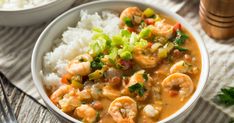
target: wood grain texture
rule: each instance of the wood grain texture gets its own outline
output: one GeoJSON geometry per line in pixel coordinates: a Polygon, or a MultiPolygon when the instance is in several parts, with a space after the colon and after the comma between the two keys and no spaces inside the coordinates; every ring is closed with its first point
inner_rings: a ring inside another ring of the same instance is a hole
{"type": "Polygon", "coordinates": [[[5,77],[1,76],[1,77],[4,81],[4,84],[5,88],[8,98],[13,110],[16,117],[19,123],[60,123],[56,117],[48,111],[45,107],[41,105],[35,100],[21,91],[21,90],[12,85],[5,77]]]}

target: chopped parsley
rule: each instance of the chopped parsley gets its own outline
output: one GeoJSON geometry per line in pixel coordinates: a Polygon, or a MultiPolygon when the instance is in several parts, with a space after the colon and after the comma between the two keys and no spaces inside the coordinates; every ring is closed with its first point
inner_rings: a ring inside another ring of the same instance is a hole
{"type": "Polygon", "coordinates": [[[143,77],[146,83],[148,80],[148,75],[145,73],[143,73],[143,77]]]}
{"type": "Polygon", "coordinates": [[[177,45],[176,44],[175,49],[178,49],[180,51],[187,51],[189,49],[181,47],[177,45]]]}
{"type": "Polygon", "coordinates": [[[96,69],[101,69],[102,68],[104,64],[101,60],[101,57],[102,59],[104,55],[103,54],[99,54],[98,56],[94,58],[94,59],[91,63],[91,68],[96,69]]]}
{"type": "Polygon", "coordinates": [[[188,36],[186,34],[179,30],[177,30],[176,33],[176,37],[174,41],[174,43],[178,45],[179,46],[183,45],[184,44],[186,39],[188,39],[188,36]]]}
{"type": "Polygon", "coordinates": [[[143,96],[146,90],[146,89],[143,84],[139,83],[137,83],[129,87],[128,88],[131,93],[136,92],[139,96],[143,96]]]}
{"type": "Polygon", "coordinates": [[[227,106],[229,106],[234,105],[234,87],[229,87],[225,88],[222,88],[221,91],[217,94],[215,99],[217,100],[214,100],[221,104],[223,104],[227,106]]]}
{"type": "Polygon", "coordinates": [[[133,27],[133,24],[131,19],[127,17],[123,18],[124,23],[129,27],[133,27]]]}

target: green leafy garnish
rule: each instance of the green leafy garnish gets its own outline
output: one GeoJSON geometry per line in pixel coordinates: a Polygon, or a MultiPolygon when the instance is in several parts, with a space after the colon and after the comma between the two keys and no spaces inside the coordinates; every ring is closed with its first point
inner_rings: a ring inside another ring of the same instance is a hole
{"type": "Polygon", "coordinates": [[[99,54],[99,55],[95,57],[93,61],[91,63],[91,68],[96,69],[101,69],[102,68],[104,64],[101,60],[101,57],[102,59],[104,55],[103,54],[99,54]]]}
{"type": "Polygon", "coordinates": [[[188,39],[188,36],[186,34],[179,30],[177,30],[176,33],[176,37],[174,41],[175,43],[176,44],[180,46],[184,44],[186,39],[188,39]]]}
{"type": "Polygon", "coordinates": [[[181,47],[176,45],[175,48],[176,49],[178,49],[180,51],[187,51],[189,49],[181,47]]]}
{"type": "Polygon", "coordinates": [[[143,73],[143,77],[146,83],[148,80],[148,75],[145,73],[143,73]]]}
{"type": "Polygon", "coordinates": [[[129,87],[128,88],[131,93],[136,92],[137,92],[139,96],[143,96],[146,90],[146,89],[143,84],[139,83],[137,83],[129,87]]]}
{"type": "Polygon", "coordinates": [[[226,88],[222,88],[220,92],[216,95],[216,101],[221,104],[223,104],[227,106],[229,106],[234,105],[234,87],[228,87],[226,88]]]}
{"type": "Polygon", "coordinates": [[[125,24],[129,27],[133,27],[133,24],[131,19],[127,17],[124,17],[123,20],[125,24]]]}

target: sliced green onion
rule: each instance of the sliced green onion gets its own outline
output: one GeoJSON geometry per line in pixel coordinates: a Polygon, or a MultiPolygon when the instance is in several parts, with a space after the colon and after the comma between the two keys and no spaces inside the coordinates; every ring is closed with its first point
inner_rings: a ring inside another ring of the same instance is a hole
{"type": "Polygon", "coordinates": [[[135,47],[139,47],[144,48],[147,46],[148,46],[148,44],[147,40],[141,39],[140,40],[140,41],[135,43],[135,47]]]}
{"type": "Polygon", "coordinates": [[[160,43],[155,43],[151,46],[151,50],[150,48],[151,52],[154,52],[158,50],[158,48],[162,46],[162,44],[160,43]]]}
{"type": "Polygon", "coordinates": [[[122,45],[122,36],[120,35],[114,35],[112,38],[112,43],[111,41],[113,47],[114,46],[122,45]]]}
{"type": "Polygon", "coordinates": [[[123,37],[127,37],[130,38],[131,34],[128,30],[121,30],[121,34],[123,37]]]}
{"type": "Polygon", "coordinates": [[[125,60],[129,60],[132,59],[132,55],[131,52],[127,51],[125,51],[121,53],[120,56],[122,58],[125,60]]]}
{"type": "Polygon", "coordinates": [[[113,47],[110,52],[108,56],[111,60],[114,60],[112,61],[116,60],[116,58],[118,54],[118,48],[114,47],[113,47]]]}
{"type": "Polygon", "coordinates": [[[93,27],[92,30],[93,32],[97,32],[102,33],[104,31],[102,29],[97,27],[93,27]]]}

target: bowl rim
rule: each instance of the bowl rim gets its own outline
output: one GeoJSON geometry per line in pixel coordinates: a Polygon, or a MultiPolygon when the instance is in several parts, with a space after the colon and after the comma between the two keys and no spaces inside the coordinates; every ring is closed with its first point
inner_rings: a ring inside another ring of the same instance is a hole
{"type": "MultiPolygon", "coordinates": [[[[8,9],[0,9],[0,13],[12,14],[16,14],[29,12],[33,12],[43,9],[45,9],[51,6],[55,6],[61,3],[62,2],[64,2],[64,0],[53,0],[51,1],[47,3],[46,3],[33,7],[18,9],[12,9],[14,10],[8,9]]],[[[76,0],[72,0],[74,1],[76,0]]]]}
{"type": "Polygon", "coordinates": [[[37,76],[36,71],[35,63],[36,59],[36,55],[39,51],[39,49],[40,45],[44,38],[44,36],[49,30],[50,32],[50,27],[54,26],[61,18],[65,17],[71,13],[75,12],[78,9],[91,5],[95,4],[116,3],[116,2],[123,3],[129,2],[131,3],[135,3],[147,6],[156,10],[158,10],[164,14],[172,18],[178,22],[182,23],[182,24],[191,34],[194,38],[198,46],[200,53],[202,66],[199,80],[198,85],[194,93],[186,103],[178,110],[175,113],[160,121],[157,122],[162,123],[174,120],[180,116],[180,117],[188,111],[197,101],[201,95],[202,91],[203,91],[207,81],[209,73],[209,59],[207,51],[205,44],[200,36],[196,30],[179,15],[163,8],[157,5],[151,5],[147,3],[141,1],[123,0],[103,0],[101,1],[96,1],[83,4],[79,6],[73,8],[67,11],[52,21],[44,30],[39,37],[34,47],[31,61],[31,69],[34,82],[39,93],[43,100],[46,104],[48,108],[50,108],[58,114],[61,115],[68,120],[74,122],[80,122],[80,121],[68,115],[60,110],[51,102],[44,89],[39,87],[39,76],[37,76]]]}

